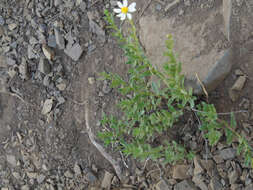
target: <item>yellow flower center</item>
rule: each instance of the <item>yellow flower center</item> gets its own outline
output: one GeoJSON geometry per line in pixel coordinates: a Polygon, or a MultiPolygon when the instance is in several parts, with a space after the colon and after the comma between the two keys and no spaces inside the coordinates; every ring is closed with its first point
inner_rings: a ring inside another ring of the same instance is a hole
{"type": "Polygon", "coordinates": [[[126,14],[128,11],[128,7],[122,7],[121,10],[122,13],[126,14]]]}

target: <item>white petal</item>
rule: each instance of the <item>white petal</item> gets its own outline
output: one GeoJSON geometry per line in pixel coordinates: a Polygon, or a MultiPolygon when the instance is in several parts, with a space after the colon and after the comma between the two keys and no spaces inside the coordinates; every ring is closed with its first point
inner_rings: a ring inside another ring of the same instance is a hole
{"type": "Polygon", "coordinates": [[[121,8],[123,7],[123,6],[121,2],[119,0],[117,3],[120,9],[121,8]]]}
{"type": "Polygon", "coordinates": [[[136,10],[135,6],[136,8],[136,3],[134,2],[130,4],[128,8],[128,11],[131,12],[135,12],[136,10]]]}
{"type": "Polygon", "coordinates": [[[127,17],[130,21],[132,19],[132,15],[129,13],[127,13],[127,17]]]}
{"type": "Polygon", "coordinates": [[[121,13],[120,16],[121,14],[120,18],[121,20],[125,20],[126,18],[126,14],[121,13]]]}
{"type": "Polygon", "coordinates": [[[127,0],[123,0],[123,7],[127,7],[128,3],[128,1],[127,0]]]}
{"type": "Polygon", "coordinates": [[[112,10],[116,13],[121,13],[121,9],[114,9],[112,10]]]}

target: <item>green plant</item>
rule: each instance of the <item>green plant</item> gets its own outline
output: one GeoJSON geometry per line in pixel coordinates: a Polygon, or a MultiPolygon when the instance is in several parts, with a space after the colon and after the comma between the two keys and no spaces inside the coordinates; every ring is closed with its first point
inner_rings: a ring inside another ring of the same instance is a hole
{"type": "Polygon", "coordinates": [[[124,36],[120,28],[116,26],[113,15],[105,10],[105,18],[108,23],[108,28],[114,30],[113,34],[118,40],[120,46],[124,51],[125,55],[128,59],[126,63],[129,65],[128,76],[128,80],[126,81],[118,75],[114,73],[102,73],[103,79],[110,80],[112,88],[116,88],[121,93],[122,97],[118,105],[123,114],[121,118],[117,118],[103,114],[101,123],[107,130],[98,134],[99,138],[103,140],[106,145],[116,145],[116,150],[122,151],[125,155],[129,155],[142,160],[148,159],[157,160],[163,159],[167,163],[173,163],[186,158],[192,159],[194,155],[192,151],[187,150],[171,138],[156,145],[154,141],[160,138],[162,134],[166,133],[168,129],[177,123],[180,118],[187,111],[194,111],[199,118],[201,127],[200,128],[211,145],[217,144],[223,134],[224,127],[228,143],[231,143],[235,134],[239,139],[239,143],[238,152],[244,152],[247,163],[251,162],[253,165],[252,153],[251,148],[245,139],[240,136],[234,129],[236,125],[234,115],[231,115],[231,124],[229,125],[224,121],[219,119],[214,105],[203,102],[195,106],[196,97],[192,93],[192,89],[186,90],[184,86],[184,77],[181,73],[181,63],[177,61],[176,57],[173,52],[173,41],[171,35],[166,42],[167,50],[164,55],[168,57],[169,61],[163,64],[163,71],[159,71],[151,65],[144,52],[139,42],[133,22],[130,20],[130,33],[128,37],[124,36]],[[150,77],[157,77],[157,82],[149,82],[150,77]],[[161,89],[160,84],[167,86],[161,89]]]}

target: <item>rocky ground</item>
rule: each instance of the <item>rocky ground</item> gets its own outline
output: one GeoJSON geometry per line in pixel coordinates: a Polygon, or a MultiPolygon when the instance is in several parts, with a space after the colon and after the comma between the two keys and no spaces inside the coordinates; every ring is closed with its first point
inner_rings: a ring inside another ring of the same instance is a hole
{"type": "MultiPolygon", "coordinates": [[[[106,24],[103,18],[103,10],[115,7],[117,0],[0,0],[0,6],[0,153],[0,190],[12,190],[47,189],[51,190],[78,189],[145,189],[164,190],[168,189],[183,190],[216,190],[220,189],[243,190],[253,190],[253,169],[244,165],[242,157],[236,155],[236,140],[229,148],[222,140],[216,147],[209,147],[199,132],[197,124],[190,120],[185,121],[185,132],[181,139],[199,154],[192,162],[185,162],[173,166],[154,163],[149,160],[141,163],[116,153],[112,154],[122,161],[126,171],[127,177],[120,182],[111,165],[90,142],[85,123],[85,110],[89,111],[89,122],[94,133],[101,129],[99,119],[102,112],[117,114],[114,104],[118,96],[117,92],[110,88],[108,82],[98,80],[100,71],[111,71],[124,76],[126,69],[124,64],[125,59],[115,40],[105,28],[106,24]],[[89,106],[85,101],[89,99],[89,106]]],[[[134,15],[138,28],[142,31],[151,26],[139,24],[139,21],[155,16],[158,21],[173,18],[174,26],[200,26],[203,19],[211,17],[211,21],[204,24],[200,36],[197,30],[193,38],[200,37],[205,43],[200,45],[194,44],[194,48],[202,47],[205,51],[197,52],[198,56],[205,56],[214,49],[220,52],[231,47],[237,48],[233,65],[225,80],[218,83],[218,88],[210,93],[209,101],[216,105],[218,112],[229,112],[233,110],[245,110],[247,111],[236,115],[238,123],[237,130],[243,134],[251,143],[253,136],[252,126],[253,116],[253,85],[252,81],[253,65],[252,45],[248,45],[253,38],[252,18],[253,4],[251,0],[169,0],[137,0],[137,11],[134,15]],[[225,27],[220,30],[216,30],[216,25],[225,27]],[[221,3],[227,3],[225,10],[221,3]]]]}

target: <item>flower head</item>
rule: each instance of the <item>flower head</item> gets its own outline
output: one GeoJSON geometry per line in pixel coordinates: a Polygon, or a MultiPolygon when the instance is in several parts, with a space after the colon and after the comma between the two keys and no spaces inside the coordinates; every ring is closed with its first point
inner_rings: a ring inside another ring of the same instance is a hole
{"type": "Polygon", "coordinates": [[[123,2],[122,4],[119,0],[117,3],[119,8],[114,9],[113,11],[119,15],[116,16],[120,17],[121,20],[125,20],[126,18],[126,17],[130,20],[132,19],[132,15],[129,13],[132,13],[136,11],[136,7],[135,9],[136,4],[135,2],[131,3],[128,7],[128,2],[127,0],[123,0],[123,2]]]}

